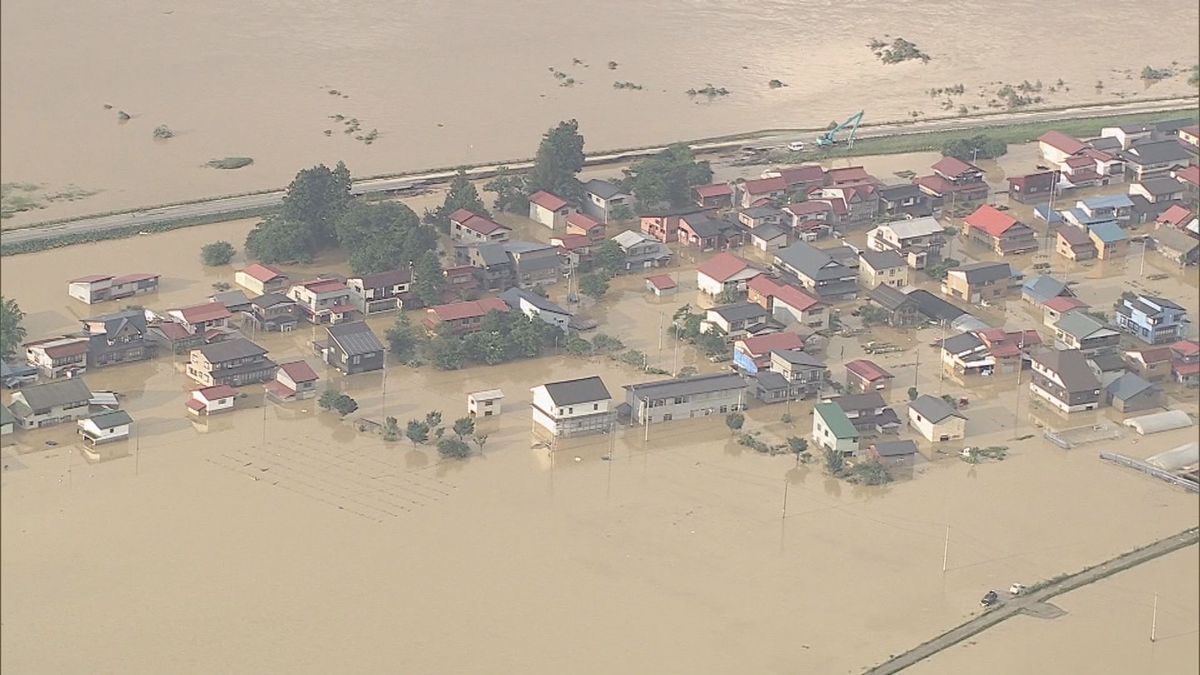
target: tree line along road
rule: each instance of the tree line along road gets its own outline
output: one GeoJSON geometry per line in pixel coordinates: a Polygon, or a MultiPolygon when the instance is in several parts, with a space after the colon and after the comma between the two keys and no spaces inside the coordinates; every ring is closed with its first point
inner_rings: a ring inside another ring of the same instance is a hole
{"type": "MultiPolygon", "coordinates": [[[[190,220],[216,221],[223,215],[234,217],[241,214],[267,211],[279,205],[285,193],[279,190],[236,196],[220,197],[192,202],[81,218],[8,229],[0,233],[0,243],[8,245],[113,229],[145,227],[190,220]]],[[[1135,113],[1163,112],[1196,105],[1191,98],[1084,106],[1046,111],[1013,112],[913,122],[890,122],[860,128],[858,138],[908,135],[961,130],[1004,124],[1052,121],[1135,113]]],[[[819,133],[820,129],[776,130],[736,137],[697,141],[690,144],[694,152],[701,154],[714,153],[747,145],[771,148],[785,147],[788,142],[819,133]]],[[[456,173],[452,169],[415,174],[355,181],[351,192],[358,195],[389,193],[400,194],[445,183],[456,173]]],[[[662,151],[666,147],[652,147],[594,154],[587,158],[586,165],[593,166],[627,163],[662,151]]],[[[466,170],[474,179],[490,178],[502,168],[519,171],[532,167],[532,160],[500,164],[477,165],[466,170]]]]}

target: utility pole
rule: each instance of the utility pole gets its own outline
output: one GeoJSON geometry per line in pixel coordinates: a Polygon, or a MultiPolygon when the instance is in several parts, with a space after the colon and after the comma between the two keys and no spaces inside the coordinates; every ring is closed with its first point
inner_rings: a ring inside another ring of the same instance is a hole
{"type": "Polygon", "coordinates": [[[1144,273],[1146,249],[1148,245],[1148,239],[1143,239],[1142,243],[1140,260],[1139,275],[1139,279],[1143,277],[1144,273]]]}
{"type": "Polygon", "coordinates": [[[948,550],[950,530],[950,526],[948,524],[946,527],[944,546],[943,562],[942,571],[943,575],[945,574],[948,568],[948,550]]]}
{"type": "Polygon", "coordinates": [[[917,388],[919,379],[920,354],[920,350],[921,346],[918,343],[916,351],[916,361],[914,371],[914,382],[913,386],[917,388]]]}
{"type": "Polygon", "coordinates": [[[1024,352],[1025,347],[1024,343],[1025,335],[1024,329],[1022,329],[1022,333],[1017,365],[1017,376],[1015,396],[1014,425],[1014,436],[1019,426],[1019,412],[1021,385],[1021,378],[1025,353],[1024,352]]]}
{"type": "Polygon", "coordinates": [[[133,425],[135,434],[135,476],[139,475],[140,469],[140,425],[133,425]]]}
{"type": "Polygon", "coordinates": [[[789,480],[785,475],[784,482],[783,501],[781,515],[781,519],[786,519],[787,498],[788,494],[789,480]]]}
{"type": "Polygon", "coordinates": [[[1157,607],[1158,603],[1158,594],[1155,592],[1152,619],[1151,633],[1150,640],[1152,643],[1156,641],[1157,607]]]}

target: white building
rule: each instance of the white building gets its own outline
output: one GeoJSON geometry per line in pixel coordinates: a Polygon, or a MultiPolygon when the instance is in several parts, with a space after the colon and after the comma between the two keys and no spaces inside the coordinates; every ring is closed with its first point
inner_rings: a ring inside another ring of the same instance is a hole
{"type": "Polygon", "coordinates": [[[232,409],[238,392],[230,385],[218,385],[194,390],[191,397],[185,404],[191,414],[196,415],[208,415],[232,409]]]}
{"type": "Polygon", "coordinates": [[[748,261],[728,252],[722,252],[711,258],[697,268],[697,285],[700,291],[714,297],[720,295],[724,290],[741,291],[746,290],[750,280],[762,274],[762,270],[753,267],[748,261]]]}
{"type": "Polygon", "coordinates": [[[536,318],[558,328],[565,333],[569,331],[569,324],[572,316],[570,312],[546,298],[526,290],[514,287],[501,294],[500,298],[511,308],[521,312],[530,318],[536,318]]]}
{"type": "Polygon", "coordinates": [[[501,400],[505,397],[501,389],[490,389],[467,394],[467,409],[470,417],[481,417],[496,416],[501,414],[502,408],[501,400]]]}
{"type": "Polygon", "coordinates": [[[614,421],[614,413],[611,409],[611,395],[598,375],[571,380],[549,383],[532,388],[532,413],[534,432],[548,433],[551,437],[565,437],[609,431],[614,421]]]}
{"type": "Polygon", "coordinates": [[[966,418],[943,400],[927,395],[922,395],[909,403],[909,426],[916,430],[929,441],[936,442],[964,439],[966,418]]]}
{"type": "Polygon", "coordinates": [[[818,447],[839,452],[844,456],[852,456],[858,451],[859,433],[840,406],[831,402],[814,405],[812,439],[818,447]]]}
{"type": "Polygon", "coordinates": [[[124,411],[117,410],[96,415],[89,418],[78,421],[78,433],[83,437],[84,443],[93,446],[104,443],[122,440],[128,438],[133,419],[124,411]]]}

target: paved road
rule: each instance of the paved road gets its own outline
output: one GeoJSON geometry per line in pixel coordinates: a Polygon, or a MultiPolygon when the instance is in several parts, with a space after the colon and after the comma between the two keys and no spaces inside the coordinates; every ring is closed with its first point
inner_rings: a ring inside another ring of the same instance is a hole
{"type": "MultiPolygon", "coordinates": [[[[865,675],[889,675],[900,671],[1018,614],[1048,615],[1045,604],[1050,598],[1086,585],[1200,541],[1200,530],[1192,529],[1158,541],[1144,548],[1119,556],[1099,565],[1077,573],[1021,596],[1008,600],[977,617],[919,646],[867,671],[865,675]]],[[[1001,594],[1008,589],[996,589],[1001,594]]]]}
{"type": "MultiPolygon", "coordinates": [[[[189,203],[77,219],[49,225],[32,224],[28,227],[0,231],[0,243],[13,244],[75,233],[140,226],[190,219],[211,219],[227,214],[232,216],[250,211],[268,209],[278,205],[284,194],[283,190],[248,195],[217,198],[189,203]]],[[[1178,99],[1170,101],[1133,102],[1050,111],[1036,111],[919,122],[881,124],[860,129],[859,138],[966,129],[1012,122],[1030,122],[1177,109],[1186,106],[1194,106],[1193,99],[1178,99]]],[[[691,145],[697,153],[713,153],[749,145],[756,147],[779,148],[794,140],[803,140],[811,144],[819,130],[792,130],[768,132],[735,140],[699,141],[691,145]]],[[[356,181],[352,189],[353,194],[400,193],[443,183],[454,175],[454,171],[438,171],[393,178],[356,181]]],[[[588,165],[616,164],[661,151],[659,147],[593,155],[587,158],[588,165]]],[[[501,165],[494,165],[472,167],[467,173],[479,179],[494,175],[501,165]]],[[[532,161],[506,164],[509,169],[520,170],[532,167],[532,161]]]]}

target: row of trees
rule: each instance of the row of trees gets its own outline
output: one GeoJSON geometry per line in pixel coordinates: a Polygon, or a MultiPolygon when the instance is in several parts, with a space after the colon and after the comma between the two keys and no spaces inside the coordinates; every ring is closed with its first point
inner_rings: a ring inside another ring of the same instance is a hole
{"type": "MultiPolygon", "coordinates": [[[[470,417],[457,418],[450,428],[452,436],[446,434],[447,429],[443,425],[442,415],[440,411],[434,410],[426,414],[424,418],[412,419],[406,423],[403,434],[415,447],[434,441],[440,455],[446,458],[466,458],[472,453],[467,440],[474,443],[481,453],[488,439],[488,435],[477,433],[474,419],[470,417]]],[[[395,441],[399,439],[400,433],[399,423],[396,417],[389,417],[385,419],[384,440],[395,441]]]]}
{"type": "Polygon", "coordinates": [[[701,332],[701,326],[703,322],[703,315],[692,312],[690,305],[684,305],[674,313],[672,325],[667,327],[667,332],[676,338],[694,345],[709,355],[714,355],[726,352],[728,348],[723,335],[716,327],[710,327],[709,332],[701,332]]]}
{"type": "Polygon", "coordinates": [[[437,369],[456,370],[473,363],[495,365],[513,360],[538,357],[562,335],[559,329],[537,318],[530,318],[517,311],[507,312],[491,311],[483,318],[478,331],[462,336],[447,332],[428,339],[421,329],[413,325],[405,315],[401,315],[385,335],[390,351],[399,358],[407,362],[427,357],[437,369]]]}
{"type": "Polygon", "coordinates": [[[13,299],[0,296],[0,358],[6,359],[12,357],[23,342],[26,335],[26,330],[21,324],[25,316],[24,312],[20,308],[17,302],[13,299]]]}

